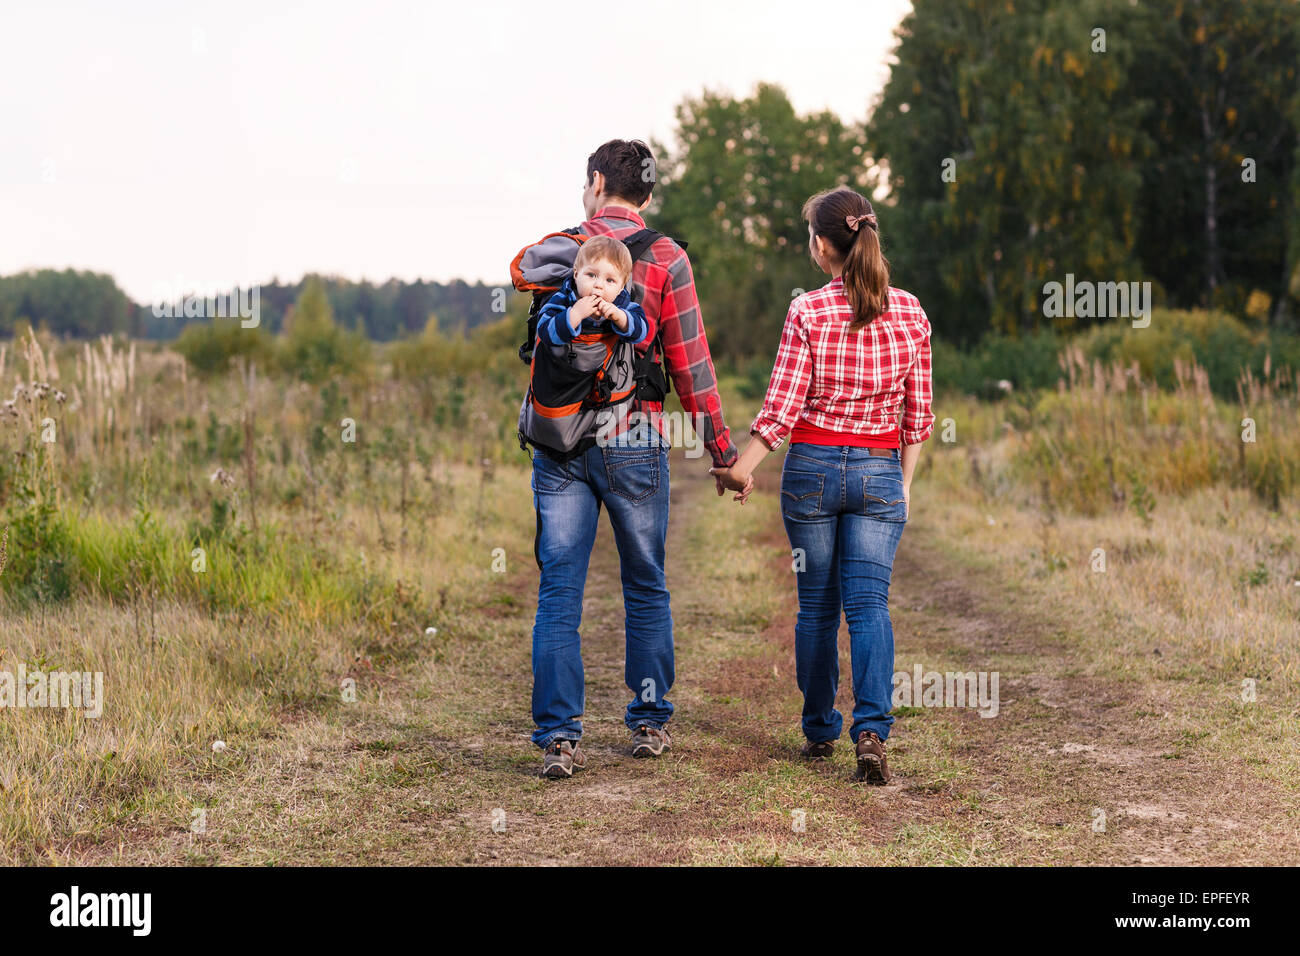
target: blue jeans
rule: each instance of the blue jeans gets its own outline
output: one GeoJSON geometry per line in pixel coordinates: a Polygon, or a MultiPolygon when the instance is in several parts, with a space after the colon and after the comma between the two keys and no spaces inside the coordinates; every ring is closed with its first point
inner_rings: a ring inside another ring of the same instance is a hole
{"type": "Polygon", "coordinates": [[[899,452],[889,457],[871,455],[865,448],[799,443],[791,444],[784,463],[781,487],[782,517],[792,549],[800,605],[795,630],[796,678],[804,697],[802,728],[806,739],[816,743],[840,738],[843,718],[834,706],[839,680],[837,637],[842,606],[849,625],[855,703],[850,734],[854,741],[862,731],[873,731],[884,741],[894,718],[890,715],[894,661],[893,634],[887,605],[893,561],[906,519],[899,452]]]}
{"type": "Polygon", "coordinates": [[[665,698],[675,679],[670,597],[665,581],[665,548],[669,507],[668,448],[656,430],[645,424],[562,465],[536,449],[533,454],[532,483],[537,521],[535,553],[540,572],[538,607],[532,637],[534,743],[544,748],[555,738],[580,739],[586,699],[579,632],[587,572],[602,504],[607,507],[619,553],[625,616],[625,682],[634,695],[624,715],[629,730],[643,724],[659,728],[671,718],[674,706],[665,698]]]}

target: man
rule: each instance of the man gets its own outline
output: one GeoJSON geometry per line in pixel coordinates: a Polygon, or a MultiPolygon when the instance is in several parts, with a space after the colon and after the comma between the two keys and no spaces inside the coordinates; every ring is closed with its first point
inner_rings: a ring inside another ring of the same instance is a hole
{"type": "MultiPolygon", "coordinates": [[[[533,742],[543,749],[543,776],[565,779],[587,764],[580,747],[585,694],[579,632],[586,577],[601,506],[606,505],[619,552],[626,630],[625,682],[634,695],[625,715],[634,757],[658,757],[672,746],[667,725],[674,708],[665,697],[675,680],[672,620],[664,564],[669,505],[669,424],[661,418],[664,382],[653,344],[657,336],[662,344],[663,364],[715,467],[729,466],[739,457],[724,420],[688,257],[672,239],[662,236],[634,264],[632,283],[650,329],[637,351],[639,362],[652,361],[648,380],[616,425],[603,429],[596,445],[563,465],[542,450],[534,449],[532,482],[537,519],[535,552],[541,575],[533,641],[533,742]]],[[[651,202],[655,165],[650,149],[641,141],[611,140],[589,155],[583,193],[585,219],[581,233],[625,239],[646,226],[639,213],[651,202]]],[[[719,495],[727,484],[718,479],[719,495]]]]}

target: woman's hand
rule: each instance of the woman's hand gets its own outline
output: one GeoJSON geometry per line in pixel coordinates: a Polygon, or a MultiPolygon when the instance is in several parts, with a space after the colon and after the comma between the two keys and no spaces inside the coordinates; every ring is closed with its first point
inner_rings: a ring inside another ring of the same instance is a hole
{"type": "Polygon", "coordinates": [[[910,517],[910,483],[905,483],[903,487],[905,510],[905,519],[910,517]]]}

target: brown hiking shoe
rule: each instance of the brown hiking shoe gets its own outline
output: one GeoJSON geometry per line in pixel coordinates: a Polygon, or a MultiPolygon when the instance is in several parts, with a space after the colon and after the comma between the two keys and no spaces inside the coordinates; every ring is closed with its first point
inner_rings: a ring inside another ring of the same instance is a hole
{"type": "Polygon", "coordinates": [[[874,732],[864,731],[859,735],[856,746],[857,766],[857,778],[873,785],[886,785],[890,779],[887,763],[885,742],[874,732]]]}
{"type": "Polygon", "coordinates": [[[585,769],[586,758],[576,742],[556,737],[544,751],[542,775],[549,778],[567,778],[572,776],[575,771],[585,769]]]}
{"type": "Polygon", "coordinates": [[[665,727],[655,727],[648,725],[640,725],[632,733],[632,755],[637,758],[658,757],[664,752],[671,749],[671,737],[665,727]]]}
{"type": "Polygon", "coordinates": [[[801,757],[810,762],[829,760],[833,755],[834,741],[827,741],[813,742],[809,741],[804,744],[801,750],[801,757]]]}

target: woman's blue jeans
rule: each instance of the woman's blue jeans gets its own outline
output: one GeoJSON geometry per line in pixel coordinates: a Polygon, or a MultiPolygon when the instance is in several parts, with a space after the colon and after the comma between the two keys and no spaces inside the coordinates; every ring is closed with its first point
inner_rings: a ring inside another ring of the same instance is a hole
{"type": "Polygon", "coordinates": [[[837,638],[842,607],[849,626],[855,704],[850,735],[854,741],[862,731],[874,731],[883,741],[890,734],[894,661],[893,634],[888,609],[888,596],[895,553],[906,521],[900,456],[872,456],[865,448],[802,443],[792,443],[785,458],[781,486],[782,517],[791,546],[800,607],[795,628],[796,678],[804,697],[802,729],[809,742],[837,740],[842,732],[842,716],[834,707],[839,681],[837,638]]]}
{"type": "Polygon", "coordinates": [[[672,717],[673,705],[665,697],[675,680],[672,613],[665,575],[665,552],[669,507],[669,448],[649,425],[630,430],[562,465],[538,450],[532,457],[532,483],[537,523],[535,553],[540,572],[537,612],[532,637],[534,743],[544,748],[557,737],[577,741],[583,733],[581,718],[585,708],[585,682],[579,631],[587,573],[602,505],[607,507],[619,556],[626,638],[625,681],[633,696],[625,712],[625,725],[662,727],[672,717]]]}

